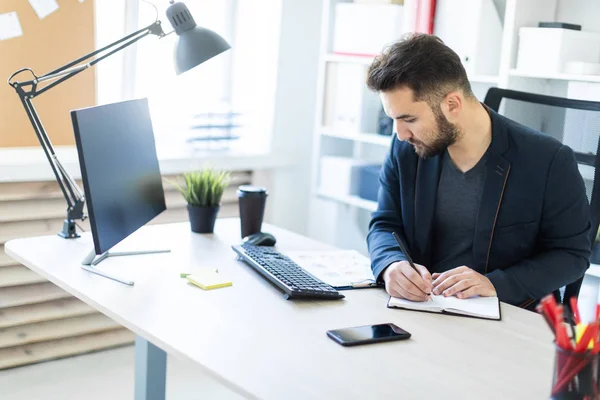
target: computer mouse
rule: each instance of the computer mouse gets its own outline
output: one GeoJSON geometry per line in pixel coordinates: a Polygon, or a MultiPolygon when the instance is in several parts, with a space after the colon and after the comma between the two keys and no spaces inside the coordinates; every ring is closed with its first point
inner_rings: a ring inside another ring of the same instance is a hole
{"type": "Polygon", "coordinates": [[[246,237],[242,240],[246,243],[259,246],[274,246],[276,242],[275,237],[271,234],[264,232],[257,232],[246,237]]]}

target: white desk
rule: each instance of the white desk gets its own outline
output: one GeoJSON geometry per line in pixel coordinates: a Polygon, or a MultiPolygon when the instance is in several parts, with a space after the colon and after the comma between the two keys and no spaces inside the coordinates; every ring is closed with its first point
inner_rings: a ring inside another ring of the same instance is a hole
{"type": "MultiPolygon", "coordinates": [[[[278,290],[236,257],[229,245],[239,243],[239,220],[218,220],[215,235],[192,234],[187,223],[145,227],[122,243],[121,250],[169,246],[173,253],[110,258],[98,265],[103,269],[135,280],[135,286],[129,287],[82,270],[79,264],[92,247],[91,235],[85,233],[81,239],[67,240],[54,236],[13,240],[6,244],[6,252],[30,268],[136,333],[136,399],[164,399],[165,353],[193,360],[213,376],[246,397],[272,399],[356,399],[377,398],[520,399],[547,398],[550,392],[553,363],[552,335],[540,316],[502,303],[502,322],[399,310],[386,308],[387,295],[382,289],[347,290],[345,299],[330,301],[286,301],[278,290]],[[330,329],[392,321],[412,333],[411,340],[347,348],[340,346],[327,337],[325,331],[330,329]],[[217,267],[233,281],[233,287],[205,291],[187,284],[179,273],[217,267]]],[[[263,229],[276,235],[280,251],[292,250],[326,249],[322,244],[271,226],[263,229]]]]}

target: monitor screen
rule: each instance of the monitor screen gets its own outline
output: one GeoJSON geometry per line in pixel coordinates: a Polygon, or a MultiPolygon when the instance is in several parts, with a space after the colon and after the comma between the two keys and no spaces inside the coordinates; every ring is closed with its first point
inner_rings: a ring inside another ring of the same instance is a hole
{"type": "Polygon", "coordinates": [[[122,102],[74,110],[71,114],[88,211],[96,255],[102,254],[140,228],[166,209],[164,193],[147,99],[136,99],[122,102]]]}

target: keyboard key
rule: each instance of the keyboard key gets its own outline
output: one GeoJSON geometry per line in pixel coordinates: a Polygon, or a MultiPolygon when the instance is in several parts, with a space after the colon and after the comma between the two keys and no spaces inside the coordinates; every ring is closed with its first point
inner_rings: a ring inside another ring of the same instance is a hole
{"type": "Polygon", "coordinates": [[[240,257],[248,262],[251,266],[270,280],[277,279],[277,285],[290,296],[295,295],[305,296],[318,298],[339,299],[345,297],[332,287],[314,278],[288,257],[269,248],[263,248],[246,244],[239,246],[233,246],[233,248],[240,257]]]}

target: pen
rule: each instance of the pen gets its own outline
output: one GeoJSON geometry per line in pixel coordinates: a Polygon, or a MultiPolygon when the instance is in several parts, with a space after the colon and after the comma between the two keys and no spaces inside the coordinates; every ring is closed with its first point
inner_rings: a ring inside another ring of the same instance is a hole
{"type": "MultiPolygon", "coordinates": [[[[391,233],[394,238],[407,259],[407,260],[410,265],[419,275],[420,277],[420,273],[418,269],[417,269],[410,256],[407,249],[398,235],[394,232],[391,233]]],[[[432,293],[426,293],[429,295],[432,293]]]]}

